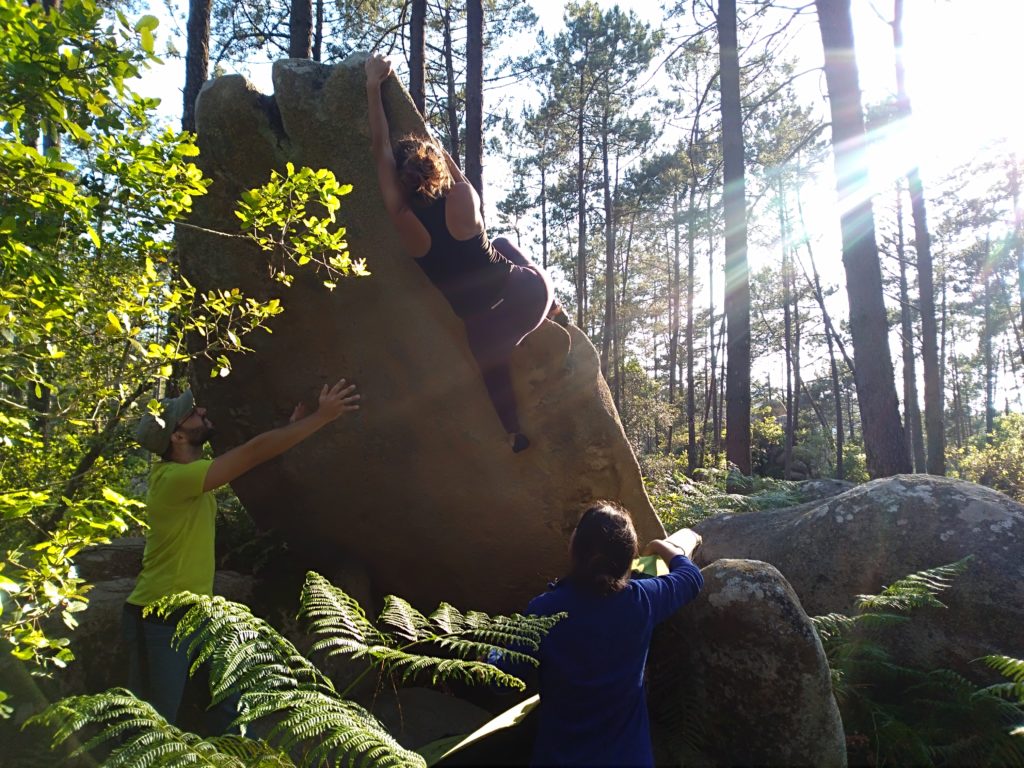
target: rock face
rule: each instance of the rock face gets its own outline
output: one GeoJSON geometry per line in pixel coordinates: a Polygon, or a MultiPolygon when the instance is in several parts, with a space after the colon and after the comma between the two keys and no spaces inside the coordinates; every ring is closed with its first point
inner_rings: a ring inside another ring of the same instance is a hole
{"type": "Polygon", "coordinates": [[[949,608],[919,611],[899,634],[901,658],[929,668],[950,667],[977,672],[977,665],[968,666],[971,660],[990,653],[1024,656],[1024,507],[1001,494],[973,483],[923,476],[896,476],[860,485],[833,498],[788,509],[713,517],[695,526],[705,540],[696,557],[702,565],[723,558],[752,558],[770,562],[784,574],[810,615],[851,611],[857,594],[873,594],[905,575],[975,555],[968,569],[940,598],[949,608]]]}
{"type": "Polygon", "coordinates": [[[775,567],[758,561],[719,560],[702,570],[706,585],[700,596],[656,631],[648,665],[649,706],[658,765],[791,765],[846,766],[845,738],[822,646],[793,590],[775,567]]]}
{"type": "MultiPolygon", "coordinates": [[[[236,287],[248,295],[279,298],[286,311],[272,322],[273,335],[259,333],[246,340],[255,352],[236,358],[230,377],[213,379],[200,369],[194,384],[197,400],[208,408],[219,433],[213,444],[218,453],[286,420],[300,398],[313,405],[320,386],[344,376],[360,385],[363,406],[277,460],[239,479],[232,487],[260,524],[275,527],[288,539],[296,556],[324,573],[338,554],[364,559],[376,591],[397,593],[430,610],[442,599],[468,609],[519,611],[548,579],[565,571],[565,546],[582,504],[599,497],[619,501],[631,511],[642,540],[663,535],[599,369],[597,353],[582,332],[546,322],[513,354],[512,369],[523,428],[533,443],[524,453],[512,454],[467,346],[463,326],[413,261],[403,254],[385,213],[370,158],[364,75],[360,58],[335,67],[291,59],[274,65],[274,97],[260,95],[238,75],[208,82],[196,105],[201,167],[213,181],[209,194],[197,200],[191,224],[237,233],[234,203],[243,190],[265,184],[271,171],[287,164],[329,169],[354,188],[339,212],[354,258],[365,257],[372,277],[343,280],[331,293],[309,269],[299,269],[291,289],[269,279],[266,257],[243,240],[211,236],[187,228],[181,231],[182,264],[189,279],[201,290],[236,287]]],[[[405,91],[392,76],[382,89],[394,137],[423,127],[405,91]]]]}

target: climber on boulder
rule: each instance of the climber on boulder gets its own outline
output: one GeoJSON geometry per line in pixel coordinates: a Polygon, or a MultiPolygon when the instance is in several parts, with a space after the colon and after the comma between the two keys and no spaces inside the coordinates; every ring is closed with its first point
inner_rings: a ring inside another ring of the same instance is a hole
{"type": "Polygon", "coordinates": [[[505,238],[488,239],[483,223],[479,197],[449,154],[428,138],[408,135],[392,149],[380,88],[391,72],[390,60],[374,53],[365,63],[370,129],[378,179],[387,212],[407,253],[414,258],[465,324],[470,349],[480,368],[485,386],[515,453],[529,447],[529,440],[522,434],[508,360],[514,348],[547,317],[564,326],[568,321],[555,300],[549,277],[505,238]]]}

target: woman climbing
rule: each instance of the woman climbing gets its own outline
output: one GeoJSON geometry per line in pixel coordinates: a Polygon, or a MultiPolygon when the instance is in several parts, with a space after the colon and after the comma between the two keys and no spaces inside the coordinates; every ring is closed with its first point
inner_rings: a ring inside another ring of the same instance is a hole
{"type": "Polygon", "coordinates": [[[514,452],[523,451],[531,443],[521,431],[508,362],[513,349],[548,317],[565,326],[567,320],[554,298],[549,277],[504,237],[490,241],[484,229],[479,198],[451,157],[432,140],[414,136],[405,137],[392,150],[388,124],[381,97],[381,84],[392,73],[389,60],[375,53],[367,59],[365,66],[372,150],[384,204],[405,248],[465,324],[469,346],[479,366],[487,390],[514,452]]]}

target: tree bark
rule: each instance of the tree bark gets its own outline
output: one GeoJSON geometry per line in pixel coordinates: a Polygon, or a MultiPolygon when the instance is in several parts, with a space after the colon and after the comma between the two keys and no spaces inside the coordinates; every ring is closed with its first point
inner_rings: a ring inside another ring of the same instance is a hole
{"type": "Polygon", "coordinates": [[[185,80],[183,94],[182,131],[195,132],[195,105],[200,89],[208,77],[209,57],[209,46],[212,0],[190,0],[187,24],[187,45],[185,59],[185,80]]]}
{"type": "Polygon", "coordinates": [[[750,429],[750,307],[744,164],[745,159],[742,122],[736,12],[736,0],[720,0],[718,11],[718,24],[721,91],[722,137],[724,168],[725,274],[725,309],[727,320],[726,391],[726,458],[745,475],[751,474],[750,429]]]}
{"type": "Polygon", "coordinates": [[[784,440],[784,455],[783,478],[788,480],[791,476],[795,426],[794,407],[792,320],[791,305],[792,301],[790,257],[788,239],[788,229],[785,215],[784,190],[783,183],[780,179],[778,186],[778,213],[782,250],[781,273],[783,292],[784,336],[785,368],[786,378],[785,386],[786,398],[786,428],[784,440]]]}
{"type": "MultiPolygon", "coordinates": [[[[944,399],[941,364],[939,364],[930,234],[928,229],[925,197],[918,167],[913,165],[907,175],[914,227],[914,242],[916,253],[921,324],[922,362],[924,373],[925,426],[927,435],[927,473],[937,475],[945,475],[945,452],[944,399]]],[[[897,114],[906,121],[912,114],[911,103],[906,90],[904,69],[902,59],[902,26],[903,0],[894,0],[893,32],[895,52],[897,92],[897,114]]]]}
{"type": "Polygon", "coordinates": [[[609,361],[615,318],[615,232],[614,207],[612,199],[609,160],[609,136],[610,128],[607,112],[603,115],[601,128],[602,184],[603,188],[605,251],[605,298],[604,327],[602,335],[602,346],[600,359],[602,372],[607,380],[609,375],[609,361]]]}
{"type": "Polygon", "coordinates": [[[461,166],[460,155],[460,124],[458,110],[454,66],[454,56],[452,38],[452,24],[450,7],[446,6],[443,18],[443,45],[442,49],[446,75],[446,110],[449,138],[449,151],[453,159],[461,166]]]}
{"type": "Polygon", "coordinates": [[[467,69],[466,76],[466,111],[465,170],[466,176],[483,201],[482,167],[483,151],[483,46],[484,22],[482,0],[467,0],[467,27],[466,50],[467,69]]]}
{"type": "Polygon", "coordinates": [[[689,193],[688,250],[686,316],[686,354],[687,376],[687,432],[688,436],[687,459],[688,472],[692,475],[698,465],[696,430],[695,382],[694,377],[694,311],[696,244],[696,197],[695,186],[691,186],[689,193]]]}
{"type": "Polygon", "coordinates": [[[985,390],[985,442],[988,444],[994,431],[994,419],[995,415],[994,396],[995,373],[993,351],[992,282],[991,272],[988,266],[990,262],[991,250],[990,238],[986,236],[982,263],[984,316],[982,345],[984,362],[985,390]]]}
{"type": "Polygon", "coordinates": [[[410,58],[409,89],[412,100],[416,108],[421,115],[425,115],[425,34],[426,0],[411,0],[410,32],[410,58]]]}
{"type": "Polygon", "coordinates": [[[313,10],[312,0],[291,0],[289,23],[289,58],[298,59],[311,59],[312,49],[313,10]]]}
{"type": "Polygon", "coordinates": [[[850,325],[856,363],[856,385],[861,416],[861,425],[869,474],[874,478],[913,471],[904,440],[888,338],[888,328],[870,193],[866,184],[867,170],[863,154],[866,138],[850,11],[850,0],[816,0],[820,30],[825,56],[825,70],[832,124],[832,142],[840,206],[843,255],[850,309],[850,325]]]}
{"type": "MultiPolygon", "coordinates": [[[[576,260],[576,276],[577,326],[583,329],[587,297],[586,260],[586,208],[584,134],[584,111],[581,106],[577,119],[577,167],[576,171],[578,216],[578,236],[576,260]]],[[[581,73],[581,93],[583,86],[583,77],[581,73]]]]}
{"type": "Polygon", "coordinates": [[[899,276],[904,397],[904,426],[906,441],[914,459],[915,470],[919,473],[926,472],[926,462],[921,420],[917,392],[917,378],[915,360],[913,322],[906,269],[906,251],[904,237],[902,193],[901,185],[897,182],[896,191],[897,235],[897,258],[899,265],[899,276]]]}
{"type": "Polygon", "coordinates": [[[677,380],[677,359],[679,339],[681,279],[680,272],[679,194],[678,190],[672,190],[672,258],[670,262],[670,279],[668,303],[669,311],[669,350],[668,354],[669,380],[668,400],[670,416],[666,453],[671,453],[675,419],[674,409],[677,380]]]}

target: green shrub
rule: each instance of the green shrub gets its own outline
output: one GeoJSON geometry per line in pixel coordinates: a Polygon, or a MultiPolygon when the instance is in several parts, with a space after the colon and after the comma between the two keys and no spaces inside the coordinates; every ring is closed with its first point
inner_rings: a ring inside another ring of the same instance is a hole
{"type": "Polygon", "coordinates": [[[1024,414],[1012,413],[996,418],[994,434],[990,435],[987,445],[983,442],[955,452],[951,461],[959,477],[987,486],[1004,493],[1016,500],[1024,502],[1024,414]]]}

